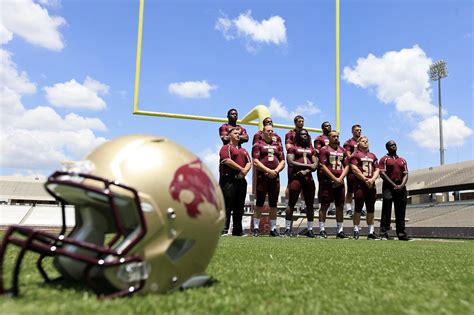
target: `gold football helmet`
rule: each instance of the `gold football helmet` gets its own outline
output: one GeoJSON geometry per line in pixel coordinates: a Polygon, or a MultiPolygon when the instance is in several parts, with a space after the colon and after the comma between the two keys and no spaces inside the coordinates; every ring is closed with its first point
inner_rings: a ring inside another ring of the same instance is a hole
{"type": "Polygon", "coordinates": [[[51,175],[45,184],[45,189],[62,204],[63,227],[58,235],[18,225],[10,226],[4,237],[0,251],[0,293],[6,293],[3,284],[3,268],[5,252],[9,243],[21,247],[13,273],[11,293],[17,296],[20,265],[25,252],[29,250],[39,253],[37,266],[46,281],[51,281],[41,264],[45,257],[52,257],[54,266],[64,279],[82,283],[93,289],[98,296],[121,296],[136,293],[167,292],[181,288],[200,286],[211,280],[204,272],[216,248],[225,218],[223,197],[220,188],[207,169],[193,153],[167,139],[157,137],[136,135],[123,137],[105,143],[88,155],[84,161],[66,164],[64,169],[51,175]],[[65,205],[75,205],[75,227],[66,235],[65,205]]]}

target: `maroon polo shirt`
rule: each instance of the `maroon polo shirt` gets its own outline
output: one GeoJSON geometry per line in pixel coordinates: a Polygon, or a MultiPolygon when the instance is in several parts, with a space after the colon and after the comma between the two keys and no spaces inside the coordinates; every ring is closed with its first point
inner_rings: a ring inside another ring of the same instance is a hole
{"type": "Polygon", "coordinates": [[[405,159],[396,155],[394,156],[386,155],[381,158],[379,165],[380,170],[385,172],[385,173],[394,183],[398,185],[402,183],[403,178],[406,173],[408,173],[407,163],[405,159]]]}
{"type": "Polygon", "coordinates": [[[233,144],[225,144],[220,150],[219,154],[220,158],[220,162],[219,171],[220,175],[238,175],[239,171],[223,163],[225,160],[230,159],[237,163],[240,167],[245,167],[246,164],[250,162],[250,158],[247,151],[244,148],[232,145],[233,144]]]}
{"type": "MultiPolygon", "coordinates": [[[[234,126],[228,123],[224,123],[219,129],[219,134],[221,138],[221,140],[223,136],[227,136],[229,134],[229,130],[232,128],[239,128],[241,132],[241,135],[246,135],[247,133],[246,129],[243,127],[239,125],[234,126]]],[[[223,144],[227,144],[231,141],[226,141],[222,140],[223,142],[223,144]]]]}

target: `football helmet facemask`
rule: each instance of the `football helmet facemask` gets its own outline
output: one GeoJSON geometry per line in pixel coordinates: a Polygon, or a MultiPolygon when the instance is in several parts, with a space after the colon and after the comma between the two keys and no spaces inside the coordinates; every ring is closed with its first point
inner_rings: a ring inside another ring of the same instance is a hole
{"type": "Polygon", "coordinates": [[[87,156],[85,161],[67,164],[64,169],[51,175],[45,184],[46,190],[62,204],[62,229],[58,235],[19,225],[10,226],[4,237],[0,251],[0,293],[6,293],[3,284],[3,268],[6,249],[10,243],[20,247],[13,273],[11,293],[18,296],[18,281],[21,262],[26,251],[30,250],[39,254],[37,266],[45,281],[51,281],[41,264],[45,257],[52,257],[54,266],[63,278],[91,287],[99,297],[111,297],[129,295],[134,293],[167,292],[180,288],[200,286],[210,279],[204,272],[216,248],[225,218],[222,192],[209,171],[193,153],[167,139],[150,136],[126,136],[104,143],[87,156]],[[72,230],[66,234],[65,205],[75,205],[75,224],[72,230]]]}

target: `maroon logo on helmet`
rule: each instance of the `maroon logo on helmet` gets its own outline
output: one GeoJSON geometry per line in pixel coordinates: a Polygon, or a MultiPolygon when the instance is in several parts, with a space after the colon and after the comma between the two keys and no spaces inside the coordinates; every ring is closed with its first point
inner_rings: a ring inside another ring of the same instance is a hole
{"type": "Polygon", "coordinates": [[[203,170],[201,161],[199,159],[179,167],[175,173],[169,189],[173,199],[179,202],[184,202],[188,215],[195,218],[201,213],[198,208],[201,203],[205,201],[213,205],[218,210],[219,206],[214,185],[210,178],[203,170]],[[189,191],[193,194],[193,199],[189,202],[179,200],[181,192],[186,190],[189,191]]]}

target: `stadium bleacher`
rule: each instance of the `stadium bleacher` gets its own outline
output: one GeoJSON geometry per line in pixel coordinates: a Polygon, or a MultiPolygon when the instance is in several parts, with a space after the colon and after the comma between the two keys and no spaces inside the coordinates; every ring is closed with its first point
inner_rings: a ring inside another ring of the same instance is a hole
{"type": "MultiPolygon", "coordinates": [[[[410,196],[414,197],[426,194],[426,198],[419,198],[418,205],[412,198],[407,208],[407,219],[406,226],[410,234],[420,237],[457,237],[474,238],[474,170],[474,161],[467,161],[458,163],[428,168],[410,172],[409,179],[407,185],[410,196]],[[445,192],[460,192],[460,196],[468,196],[464,200],[456,199],[452,195],[448,202],[439,202],[435,195],[445,192]]],[[[0,211],[0,230],[12,224],[21,224],[49,228],[61,225],[61,210],[52,197],[44,191],[43,184],[46,179],[37,177],[25,177],[5,176],[0,178],[0,211]]],[[[254,197],[249,191],[246,203],[246,216],[242,225],[249,228],[251,220],[250,216],[254,202],[254,197]]],[[[300,218],[297,224],[302,227],[306,226],[304,215],[301,211],[304,207],[303,203],[298,201],[296,217],[300,218]]],[[[73,207],[69,205],[66,209],[67,226],[74,225],[73,207]]],[[[278,205],[280,212],[286,208],[286,199],[282,191],[278,205]]],[[[380,198],[376,203],[375,217],[380,219],[381,205],[380,198]]],[[[284,227],[284,216],[282,212],[277,222],[277,226],[284,227]]],[[[348,228],[352,227],[351,219],[346,216],[344,225],[348,228]]],[[[333,216],[328,216],[328,226],[335,225],[333,216]]],[[[377,180],[377,191],[381,192],[381,180],[377,180]]],[[[319,209],[319,204],[316,197],[315,202],[315,210],[319,209]]],[[[327,230],[331,234],[331,227],[327,230]]]]}

